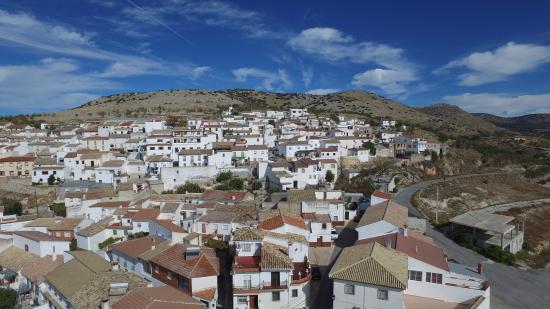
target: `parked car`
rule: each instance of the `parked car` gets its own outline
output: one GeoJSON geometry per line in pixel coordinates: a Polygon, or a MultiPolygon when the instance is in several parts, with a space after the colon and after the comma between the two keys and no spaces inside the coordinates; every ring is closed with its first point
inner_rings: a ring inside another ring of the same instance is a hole
{"type": "Polygon", "coordinates": [[[322,276],[320,267],[315,266],[311,268],[312,280],[321,280],[322,276]]]}
{"type": "Polygon", "coordinates": [[[331,231],[331,240],[335,240],[338,239],[338,235],[339,237],[337,230],[333,227],[331,231]]]}

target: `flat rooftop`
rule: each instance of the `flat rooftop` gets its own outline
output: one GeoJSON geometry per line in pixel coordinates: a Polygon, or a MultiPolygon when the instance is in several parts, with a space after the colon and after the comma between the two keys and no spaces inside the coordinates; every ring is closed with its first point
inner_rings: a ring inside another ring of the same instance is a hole
{"type": "Polygon", "coordinates": [[[452,223],[470,227],[486,231],[500,233],[504,234],[514,229],[516,226],[507,224],[516,219],[514,217],[494,214],[478,210],[479,211],[470,211],[452,218],[450,220],[452,223]]]}

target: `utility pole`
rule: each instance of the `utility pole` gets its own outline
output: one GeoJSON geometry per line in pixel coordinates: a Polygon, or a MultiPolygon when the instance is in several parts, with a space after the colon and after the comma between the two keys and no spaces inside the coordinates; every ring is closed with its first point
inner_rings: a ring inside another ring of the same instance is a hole
{"type": "Polygon", "coordinates": [[[435,216],[435,220],[437,226],[438,223],[438,216],[439,200],[439,186],[437,186],[436,189],[436,203],[435,216]]]}
{"type": "Polygon", "coordinates": [[[36,195],[36,188],[34,188],[34,202],[36,211],[37,219],[38,217],[38,203],[36,195]]]}

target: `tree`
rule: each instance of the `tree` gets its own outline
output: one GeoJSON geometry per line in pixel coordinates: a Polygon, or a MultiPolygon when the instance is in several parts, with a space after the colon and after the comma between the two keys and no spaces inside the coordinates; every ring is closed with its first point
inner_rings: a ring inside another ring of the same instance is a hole
{"type": "Polygon", "coordinates": [[[23,208],[21,202],[13,199],[8,198],[4,198],[2,199],[2,203],[4,206],[4,215],[18,215],[18,216],[22,214],[23,208]]]}
{"type": "Polygon", "coordinates": [[[328,183],[332,183],[334,181],[335,177],[334,173],[331,170],[327,170],[325,177],[325,179],[328,183]]]}
{"type": "Polygon", "coordinates": [[[243,190],[244,186],[244,181],[240,178],[233,178],[226,183],[229,185],[230,190],[243,190]]]}
{"type": "Polygon", "coordinates": [[[56,179],[54,175],[52,173],[48,178],[47,183],[48,181],[48,185],[53,185],[55,183],[56,179]]]}
{"type": "Polygon", "coordinates": [[[166,121],[166,124],[171,127],[186,127],[187,125],[187,121],[182,117],[175,116],[171,115],[170,117],[169,115],[166,121]]]}
{"type": "Polygon", "coordinates": [[[176,192],[176,193],[180,194],[191,193],[201,193],[205,190],[199,186],[201,185],[199,185],[195,183],[186,182],[185,184],[177,187],[176,192]]]}
{"type": "Polygon", "coordinates": [[[0,309],[8,309],[15,308],[17,293],[14,289],[8,288],[0,288],[0,309]]]}
{"type": "Polygon", "coordinates": [[[336,123],[337,124],[341,123],[340,122],[340,119],[338,115],[336,114],[331,114],[330,119],[336,123]]]}
{"type": "Polygon", "coordinates": [[[376,155],[376,147],[374,143],[370,141],[369,141],[362,143],[362,147],[369,150],[370,151],[370,155],[376,155]]]}
{"type": "Polygon", "coordinates": [[[50,205],[50,210],[54,212],[55,216],[67,217],[66,216],[66,207],[64,203],[54,203],[50,205]]]}
{"type": "Polygon", "coordinates": [[[225,171],[218,173],[218,175],[216,177],[216,182],[224,182],[228,181],[233,178],[233,175],[231,171],[225,171]]]}

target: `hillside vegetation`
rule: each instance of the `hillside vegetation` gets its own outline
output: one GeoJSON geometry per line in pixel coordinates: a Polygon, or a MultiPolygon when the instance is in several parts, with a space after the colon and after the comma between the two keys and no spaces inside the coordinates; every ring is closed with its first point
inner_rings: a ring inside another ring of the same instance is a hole
{"type": "MultiPolygon", "coordinates": [[[[476,135],[482,129],[464,125],[459,122],[452,122],[436,115],[432,115],[372,93],[359,91],[345,92],[320,96],[305,94],[286,94],[263,92],[251,90],[234,90],[216,91],[194,90],[168,90],[154,92],[118,94],[99,98],[74,109],[54,113],[39,115],[37,118],[47,121],[59,122],[64,121],[98,120],[111,117],[123,117],[173,115],[187,116],[188,117],[217,114],[232,104],[239,110],[264,109],[286,109],[290,107],[304,107],[315,113],[358,115],[370,121],[378,122],[380,117],[395,119],[400,123],[415,126],[429,131],[440,132],[451,135],[476,135]]],[[[486,132],[492,132],[495,128],[491,126],[486,132]]]]}

